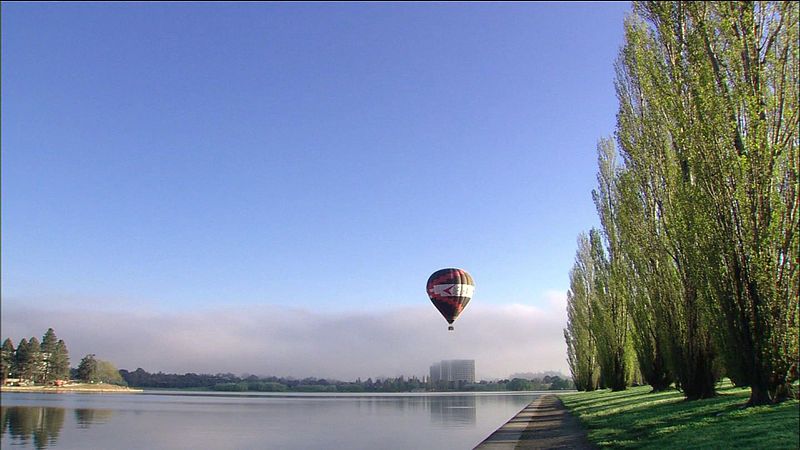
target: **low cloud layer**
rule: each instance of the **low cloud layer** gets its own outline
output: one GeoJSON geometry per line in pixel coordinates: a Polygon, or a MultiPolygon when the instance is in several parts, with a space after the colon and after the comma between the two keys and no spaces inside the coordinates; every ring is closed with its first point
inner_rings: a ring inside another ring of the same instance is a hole
{"type": "Polygon", "coordinates": [[[2,308],[2,338],[10,337],[16,345],[21,338],[41,337],[50,326],[67,344],[74,367],[85,354],[93,353],[121,368],[132,370],[140,367],[150,372],[185,373],[222,373],[333,378],[343,380],[381,376],[426,375],[430,364],[443,359],[475,359],[478,378],[507,377],[510,373],[552,370],[568,373],[563,332],[566,320],[564,295],[551,292],[544,308],[519,305],[495,306],[470,305],[456,323],[454,332],[448,332],[446,323],[431,306],[402,308],[383,312],[322,313],[268,306],[240,306],[232,309],[185,312],[117,312],[64,308],[53,310],[6,303],[2,308]]]}

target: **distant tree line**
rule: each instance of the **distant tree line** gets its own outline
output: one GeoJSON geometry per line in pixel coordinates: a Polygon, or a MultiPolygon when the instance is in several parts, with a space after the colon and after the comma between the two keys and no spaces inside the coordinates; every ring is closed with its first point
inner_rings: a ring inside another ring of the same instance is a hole
{"type": "Polygon", "coordinates": [[[800,222],[798,131],[800,125],[798,43],[798,2],[634,2],[634,13],[626,21],[625,42],[616,64],[616,88],[619,101],[615,141],[603,138],[598,145],[598,187],[592,194],[602,227],[580,235],[568,293],[568,324],[564,332],[568,350],[568,361],[575,385],[580,390],[603,388],[621,390],[636,382],[648,383],[657,391],[675,385],[689,400],[712,397],[722,376],[751,389],[748,405],[774,403],[797,395],[800,300],[800,244],[797,233],[800,222]]]}
{"type": "Polygon", "coordinates": [[[68,351],[65,342],[57,338],[53,329],[49,328],[40,342],[36,337],[21,340],[16,348],[8,337],[3,343],[0,365],[3,385],[8,378],[17,378],[23,383],[52,384],[58,381],[76,380],[88,383],[106,383],[141,388],[182,389],[194,389],[245,392],[388,392],[453,391],[517,391],[570,389],[574,387],[571,380],[554,375],[532,378],[515,377],[511,379],[434,386],[415,376],[405,376],[349,381],[310,377],[299,379],[285,377],[245,375],[239,376],[230,373],[208,374],[187,373],[183,374],[149,373],[140,367],[134,371],[119,370],[111,362],[97,359],[95,354],[89,354],[82,358],[77,368],[70,368],[68,351]]]}
{"type": "Polygon", "coordinates": [[[259,377],[254,375],[238,376],[230,373],[208,374],[188,373],[184,374],[150,373],[138,367],[135,371],[120,370],[121,375],[130,387],[183,389],[188,388],[216,390],[220,391],[299,392],[405,392],[424,389],[424,383],[416,377],[406,378],[402,376],[398,377],[373,380],[369,378],[363,382],[360,378],[350,382],[321,378],[309,377],[301,379],[271,376],[267,377],[259,377]]]}
{"type": "Polygon", "coordinates": [[[515,377],[509,380],[501,380],[497,383],[499,388],[492,390],[523,391],[561,390],[567,390],[574,389],[574,385],[570,379],[560,377],[556,375],[546,375],[542,378],[531,378],[533,379],[515,377]]]}
{"type": "Polygon", "coordinates": [[[10,338],[5,338],[0,351],[0,376],[4,385],[8,378],[20,379],[22,383],[45,384],[52,384],[58,381],[66,381],[72,379],[88,382],[103,382],[124,385],[124,381],[115,366],[110,362],[96,359],[93,353],[83,358],[76,369],[70,368],[69,352],[64,341],[57,338],[53,328],[49,328],[40,341],[35,337],[28,339],[22,338],[15,348],[10,338]]]}
{"type": "MultiPolygon", "coordinates": [[[[184,374],[149,373],[141,368],[131,371],[123,369],[118,372],[128,386],[141,388],[184,389],[203,389],[239,392],[251,391],[256,392],[410,392],[435,390],[424,381],[414,376],[407,378],[403,376],[397,377],[347,381],[311,377],[300,379],[273,376],[259,377],[254,375],[238,376],[229,373],[211,374],[188,373],[184,374]]],[[[494,382],[482,381],[478,383],[463,384],[456,389],[460,391],[517,391],[528,390],[573,389],[571,380],[554,376],[545,376],[544,379],[530,380],[519,378],[494,382]]]]}

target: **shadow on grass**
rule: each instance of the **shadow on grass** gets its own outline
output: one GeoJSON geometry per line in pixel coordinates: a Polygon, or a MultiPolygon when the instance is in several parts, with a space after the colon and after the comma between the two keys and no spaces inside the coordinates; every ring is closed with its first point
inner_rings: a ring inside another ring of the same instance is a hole
{"type": "Polygon", "coordinates": [[[686,401],[681,393],[675,390],[656,393],[650,393],[649,387],[638,387],[620,392],[603,391],[590,393],[581,393],[561,397],[565,404],[577,416],[588,431],[590,440],[600,446],[610,446],[624,448],[735,448],[747,447],[766,448],[800,448],[798,427],[800,412],[797,401],[786,402],[779,405],[742,409],[749,396],[749,390],[722,385],[718,388],[719,396],[710,399],[686,401]]]}
{"type": "Polygon", "coordinates": [[[574,409],[582,416],[586,415],[603,414],[612,413],[618,410],[627,410],[644,404],[648,404],[657,401],[670,400],[679,401],[684,397],[676,390],[670,390],[653,393],[648,386],[642,386],[629,389],[625,391],[613,392],[607,390],[584,394],[587,398],[579,398],[583,394],[578,394],[573,397],[562,399],[569,408],[574,409]]]}

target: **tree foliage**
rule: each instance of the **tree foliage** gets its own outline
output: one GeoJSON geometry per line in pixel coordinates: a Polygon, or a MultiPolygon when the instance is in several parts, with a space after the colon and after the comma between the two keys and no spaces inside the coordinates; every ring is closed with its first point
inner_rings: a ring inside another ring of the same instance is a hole
{"type": "Polygon", "coordinates": [[[40,344],[37,338],[33,337],[28,340],[23,338],[15,349],[11,339],[5,339],[2,348],[2,378],[19,378],[29,383],[31,382],[40,384],[52,382],[59,379],[64,380],[69,377],[69,357],[66,345],[63,340],[58,340],[53,329],[49,328],[44,335],[40,344]]]}
{"type": "Polygon", "coordinates": [[[598,156],[598,188],[591,193],[601,222],[603,234],[596,230],[590,231],[590,244],[595,267],[595,290],[597,297],[593,311],[599,325],[595,333],[598,338],[601,360],[600,365],[606,385],[614,390],[621,390],[631,383],[634,373],[634,363],[631,336],[631,323],[628,309],[630,292],[627,261],[623,252],[623,238],[619,224],[619,209],[618,168],[613,140],[605,139],[599,142],[597,150],[598,156]]]}
{"type": "Polygon", "coordinates": [[[6,337],[0,349],[0,381],[4,382],[8,378],[16,372],[15,361],[15,350],[12,340],[6,337]]]}
{"type": "Polygon", "coordinates": [[[581,234],[578,238],[578,247],[574,265],[569,275],[570,281],[570,288],[567,294],[567,303],[568,325],[564,332],[567,345],[568,361],[572,377],[576,386],[580,390],[592,391],[599,387],[600,367],[598,361],[596,339],[593,332],[592,321],[592,306],[594,287],[594,267],[591,255],[589,240],[587,234],[581,234]]]}
{"type": "Polygon", "coordinates": [[[121,376],[120,372],[114,364],[105,360],[97,360],[96,376],[95,380],[99,382],[124,386],[127,384],[121,376]]]}
{"type": "MultiPolygon", "coordinates": [[[[714,396],[714,384],[723,372],[738,384],[751,386],[750,405],[779,401],[792,394],[791,382],[797,379],[799,299],[798,240],[799,108],[798,3],[790,2],[637,2],[626,24],[625,43],[616,64],[616,86],[619,102],[616,136],[620,163],[609,141],[601,141],[598,174],[599,189],[593,193],[607,243],[608,259],[595,250],[602,286],[597,306],[617,304],[616,298],[623,299],[640,372],[658,390],[673,380],[689,399],[714,396]]],[[[618,325],[603,309],[590,317],[608,333],[618,325]]],[[[600,357],[601,369],[605,375],[616,362],[600,357]]],[[[582,355],[570,353],[571,368],[582,355]]],[[[597,336],[598,351],[608,339],[597,336]]],[[[568,336],[581,335],[579,330],[569,330],[568,336]]],[[[580,298],[571,296],[570,307],[580,298]]]]}
{"type": "Polygon", "coordinates": [[[120,372],[113,363],[103,360],[97,359],[95,354],[87,354],[81,361],[77,369],[77,378],[82,381],[92,383],[100,383],[98,382],[120,385],[127,385],[120,372]]]}
{"type": "Polygon", "coordinates": [[[64,379],[68,377],[69,371],[69,362],[68,353],[64,341],[57,338],[53,328],[49,328],[43,337],[41,345],[42,359],[43,363],[42,368],[43,373],[41,381],[47,383],[52,382],[58,379],[64,379]]]}
{"type": "Polygon", "coordinates": [[[53,380],[65,380],[69,378],[70,371],[69,360],[69,354],[65,342],[62,340],[58,340],[56,344],[54,352],[51,357],[49,362],[50,366],[50,375],[53,380]]]}
{"type": "Polygon", "coordinates": [[[20,378],[25,380],[29,380],[35,383],[41,381],[43,374],[41,350],[39,340],[35,337],[31,337],[30,340],[22,339],[18,345],[15,356],[16,375],[20,378]]]}
{"type": "Polygon", "coordinates": [[[99,382],[98,362],[94,354],[88,354],[81,360],[77,369],[77,379],[86,382],[99,382]]]}

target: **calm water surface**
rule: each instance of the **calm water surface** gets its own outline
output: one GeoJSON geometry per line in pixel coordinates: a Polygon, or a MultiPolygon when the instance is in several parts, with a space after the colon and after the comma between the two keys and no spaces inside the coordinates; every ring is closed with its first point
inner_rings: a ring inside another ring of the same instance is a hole
{"type": "Polygon", "coordinates": [[[115,449],[471,449],[532,401],[538,393],[406,394],[357,395],[353,394],[302,394],[290,395],[166,392],[146,392],[137,394],[21,393],[3,393],[0,402],[2,413],[2,430],[0,448],[115,449]]]}

